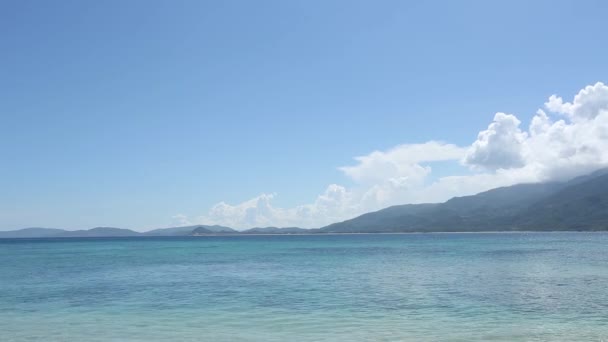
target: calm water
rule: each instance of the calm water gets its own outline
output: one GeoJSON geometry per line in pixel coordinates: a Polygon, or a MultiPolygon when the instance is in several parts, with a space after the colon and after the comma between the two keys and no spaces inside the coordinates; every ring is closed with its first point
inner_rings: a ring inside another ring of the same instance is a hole
{"type": "Polygon", "coordinates": [[[488,341],[608,341],[608,233],[520,233],[514,234],[422,234],[400,235],[298,236],[33,240],[0,240],[0,340],[5,341],[319,341],[488,341]]]}

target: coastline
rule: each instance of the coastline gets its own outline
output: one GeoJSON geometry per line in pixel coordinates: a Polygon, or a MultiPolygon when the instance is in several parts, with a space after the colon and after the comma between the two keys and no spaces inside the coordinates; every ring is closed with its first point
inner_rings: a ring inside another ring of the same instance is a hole
{"type": "Polygon", "coordinates": [[[145,235],[119,236],[60,236],[38,237],[0,237],[0,241],[7,240],[49,240],[92,239],[117,239],[148,238],[152,239],[167,238],[194,238],[217,237],[244,237],[251,236],[253,237],[266,236],[357,236],[380,235],[378,236],[395,235],[443,235],[488,234],[547,234],[567,233],[571,234],[578,233],[592,233],[607,234],[608,230],[581,231],[575,230],[553,230],[549,231],[460,231],[448,232],[444,231],[432,232],[365,232],[358,233],[356,232],[342,233],[252,233],[238,234],[240,233],[217,234],[181,235],[145,235]]]}

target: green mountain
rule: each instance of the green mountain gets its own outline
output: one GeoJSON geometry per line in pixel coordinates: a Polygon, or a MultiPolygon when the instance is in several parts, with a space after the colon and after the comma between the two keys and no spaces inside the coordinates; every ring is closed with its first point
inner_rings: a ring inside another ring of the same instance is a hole
{"type": "Polygon", "coordinates": [[[331,233],[422,232],[533,230],[545,231],[562,230],[608,230],[608,170],[601,170],[592,174],[561,183],[522,184],[494,189],[475,195],[455,198],[443,203],[393,206],[379,211],[365,214],[350,220],[332,224],[320,229],[320,232],[331,233]]]}
{"type": "Polygon", "coordinates": [[[411,230],[421,230],[425,227],[431,225],[436,218],[428,214],[437,211],[438,204],[419,204],[417,205],[409,204],[405,205],[394,206],[375,212],[368,213],[352,219],[337,223],[321,228],[319,232],[332,233],[380,233],[397,232],[411,230]]]}
{"type": "Polygon", "coordinates": [[[582,181],[578,181],[554,194],[535,203],[518,215],[515,222],[519,229],[558,230],[578,230],[585,231],[608,230],[608,173],[582,181]]]}

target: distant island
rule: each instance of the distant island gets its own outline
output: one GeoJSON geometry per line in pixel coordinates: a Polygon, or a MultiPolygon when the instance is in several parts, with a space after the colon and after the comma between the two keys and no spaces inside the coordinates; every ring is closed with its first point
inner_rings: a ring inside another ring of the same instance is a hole
{"type": "Polygon", "coordinates": [[[442,203],[400,205],[365,214],[352,219],[319,228],[309,229],[294,227],[256,227],[241,231],[218,225],[200,225],[154,229],[146,232],[138,232],[127,229],[104,227],[73,231],[51,228],[28,228],[10,231],[0,231],[0,238],[51,238],[98,237],[177,236],[251,235],[258,234],[315,234],[446,232],[536,231],[608,231],[608,169],[602,169],[591,174],[575,178],[566,182],[522,184],[494,189],[471,196],[456,197],[442,203]]]}

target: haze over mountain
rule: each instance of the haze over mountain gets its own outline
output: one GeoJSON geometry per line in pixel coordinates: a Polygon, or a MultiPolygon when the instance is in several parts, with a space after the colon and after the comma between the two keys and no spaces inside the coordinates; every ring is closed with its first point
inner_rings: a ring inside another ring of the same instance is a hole
{"type": "Polygon", "coordinates": [[[66,230],[53,228],[45,228],[33,227],[31,228],[26,228],[17,230],[7,231],[0,231],[0,238],[40,238],[57,236],[63,233],[68,232],[66,230]]]}
{"type": "Polygon", "coordinates": [[[296,234],[309,233],[317,231],[316,229],[309,229],[294,227],[282,227],[284,228],[276,227],[257,227],[248,229],[243,233],[250,234],[296,234]]]}
{"type": "Polygon", "coordinates": [[[127,229],[108,227],[97,227],[90,229],[86,230],[66,231],[61,233],[56,236],[59,237],[105,237],[109,236],[116,237],[121,237],[136,236],[140,235],[140,233],[127,229]]]}
{"type": "Polygon", "coordinates": [[[608,230],[608,175],[605,169],[592,174],[574,179],[567,182],[559,182],[532,184],[523,184],[495,189],[472,196],[454,198],[444,203],[394,206],[321,228],[322,232],[344,233],[349,232],[430,232],[528,230],[534,231],[559,230],[608,230]]]}
{"type": "Polygon", "coordinates": [[[323,227],[319,229],[306,229],[294,227],[256,227],[241,231],[222,226],[199,225],[156,229],[142,233],[120,228],[100,227],[87,230],[68,231],[60,229],[46,228],[28,228],[14,231],[0,232],[0,238],[90,237],[171,236],[257,234],[353,233],[439,232],[469,232],[521,230],[534,231],[580,230],[585,231],[608,230],[608,169],[602,169],[591,174],[575,178],[569,181],[532,184],[522,184],[494,189],[471,196],[453,198],[443,203],[419,204],[410,204],[394,206],[323,227]]]}
{"type": "Polygon", "coordinates": [[[190,235],[194,230],[199,229],[199,231],[207,230],[210,233],[233,233],[238,232],[232,228],[216,225],[211,226],[207,225],[193,225],[191,226],[187,226],[164,228],[156,229],[143,233],[144,235],[151,236],[185,236],[190,235]]]}

